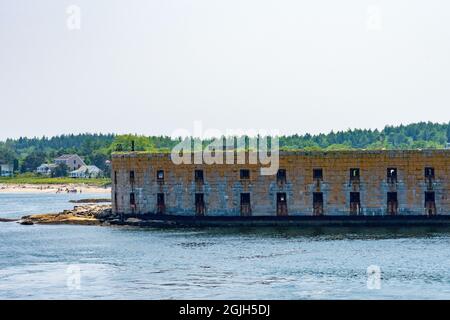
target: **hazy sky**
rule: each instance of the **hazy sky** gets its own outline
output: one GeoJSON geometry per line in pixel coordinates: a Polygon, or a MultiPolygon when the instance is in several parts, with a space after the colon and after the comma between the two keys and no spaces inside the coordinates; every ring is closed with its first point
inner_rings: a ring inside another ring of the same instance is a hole
{"type": "Polygon", "coordinates": [[[446,0],[391,0],[387,1],[345,0],[121,0],[80,0],[66,1],[44,0],[0,0],[0,138],[86,132],[102,132],[156,134],[170,134],[178,128],[192,129],[194,120],[202,120],[204,128],[231,129],[240,128],[277,129],[284,133],[314,133],[351,128],[381,128],[385,125],[425,121],[446,122],[450,120],[450,2],[446,0]],[[70,4],[81,8],[80,29],[76,29],[77,16],[75,11],[66,12],[70,4]]]}

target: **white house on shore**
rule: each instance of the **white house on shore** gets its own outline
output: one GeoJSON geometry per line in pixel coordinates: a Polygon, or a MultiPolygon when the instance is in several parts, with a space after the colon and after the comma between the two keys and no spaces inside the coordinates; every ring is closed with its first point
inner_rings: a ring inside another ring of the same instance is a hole
{"type": "Polygon", "coordinates": [[[36,170],[37,173],[43,175],[50,176],[52,173],[58,166],[57,164],[41,164],[36,170]]]}
{"type": "Polygon", "coordinates": [[[0,164],[0,176],[5,177],[9,177],[13,176],[13,165],[11,164],[0,164]]]}
{"type": "Polygon", "coordinates": [[[69,171],[73,171],[78,169],[86,165],[81,157],[76,154],[64,154],[54,159],[54,161],[56,165],[65,164],[68,168],[69,171]]]}
{"type": "Polygon", "coordinates": [[[97,178],[103,176],[103,171],[94,165],[84,165],[77,169],[70,172],[70,177],[75,178],[97,178]]]}

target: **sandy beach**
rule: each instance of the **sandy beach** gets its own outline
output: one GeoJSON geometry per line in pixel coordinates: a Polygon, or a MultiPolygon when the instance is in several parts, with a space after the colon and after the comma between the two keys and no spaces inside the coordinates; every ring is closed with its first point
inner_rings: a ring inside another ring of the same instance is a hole
{"type": "Polygon", "coordinates": [[[0,184],[0,193],[66,193],[69,191],[75,193],[99,193],[110,194],[111,192],[111,187],[103,188],[105,187],[92,186],[84,184],[0,184]]]}

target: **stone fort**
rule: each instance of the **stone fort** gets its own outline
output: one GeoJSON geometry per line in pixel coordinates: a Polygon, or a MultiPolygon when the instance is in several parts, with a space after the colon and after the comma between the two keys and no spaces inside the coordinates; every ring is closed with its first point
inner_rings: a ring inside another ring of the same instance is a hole
{"type": "Polygon", "coordinates": [[[304,151],[280,152],[278,172],[273,175],[260,175],[261,164],[173,164],[170,154],[133,152],[112,154],[112,202],[113,212],[125,215],[154,214],[212,216],[269,216],[332,215],[450,215],[450,149],[440,150],[420,150],[396,151],[392,150],[308,152],[304,151]]]}

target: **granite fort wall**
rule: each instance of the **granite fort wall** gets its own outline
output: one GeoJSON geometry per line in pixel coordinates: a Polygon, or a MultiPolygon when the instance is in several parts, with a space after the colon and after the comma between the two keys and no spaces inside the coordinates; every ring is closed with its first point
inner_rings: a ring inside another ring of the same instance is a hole
{"type": "Polygon", "coordinates": [[[260,165],[234,164],[197,165],[191,164],[175,165],[168,154],[127,153],[113,154],[112,163],[112,183],[113,211],[124,214],[145,214],[158,213],[188,215],[202,214],[207,215],[312,215],[316,214],[331,215],[361,214],[366,215],[399,214],[450,214],[450,150],[425,150],[421,151],[346,151],[324,152],[280,152],[280,169],[285,170],[285,180],[282,174],[266,176],[260,175],[260,165]],[[203,182],[199,177],[195,178],[195,170],[203,170],[203,182]],[[241,169],[249,171],[249,178],[241,178],[241,169]],[[397,169],[392,176],[388,177],[388,168],[397,169]],[[163,180],[156,177],[163,172],[163,180]]]}

